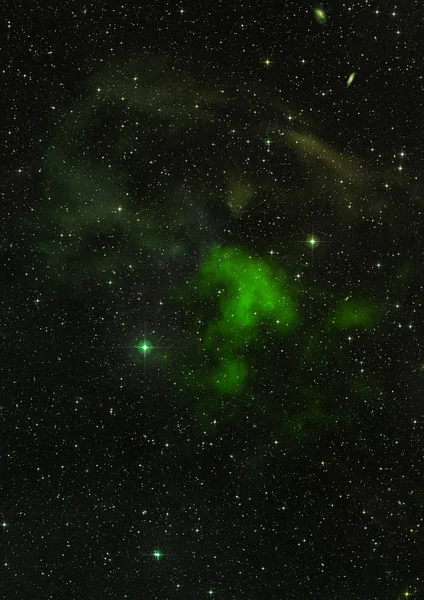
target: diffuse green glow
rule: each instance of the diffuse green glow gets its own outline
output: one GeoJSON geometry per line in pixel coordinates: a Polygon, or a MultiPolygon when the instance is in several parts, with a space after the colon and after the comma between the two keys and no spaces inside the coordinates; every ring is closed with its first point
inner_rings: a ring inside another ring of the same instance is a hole
{"type": "Polygon", "coordinates": [[[228,394],[232,393],[233,394],[240,392],[243,387],[248,371],[246,362],[247,361],[230,356],[224,358],[212,377],[212,382],[216,389],[228,394]]]}
{"type": "MultiPolygon", "coordinates": [[[[186,294],[198,296],[200,308],[196,322],[196,337],[202,341],[189,362],[190,368],[181,372],[181,385],[194,391],[196,399],[193,408],[196,423],[203,430],[215,431],[213,424],[215,417],[236,423],[247,414],[251,418],[265,421],[287,440],[312,443],[316,437],[356,426],[364,390],[355,386],[358,376],[368,381],[368,374],[361,374],[354,364],[350,373],[346,371],[346,353],[350,352],[351,344],[343,344],[344,336],[339,330],[349,326],[364,329],[375,325],[383,312],[369,300],[365,301],[360,297],[341,297],[330,312],[323,300],[326,291],[315,295],[314,289],[300,289],[298,284],[290,286],[284,273],[276,269],[274,264],[250,255],[242,248],[230,246],[215,246],[206,257],[186,294]],[[299,295],[308,298],[301,317],[299,313],[299,295]],[[271,395],[263,392],[270,378],[271,395]]],[[[180,367],[180,361],[175,357],[176,368],[180,367]]]]}
{"type": "Polygon", "coordinates": [[[296,324],[298,319],[292,299],[284,287],[285,281],[285,275],[281,270],[276,275],[263,260],[252,257],[238,248],[230,247],[214,247],[202,265],[200,271],[202,282],[201,294],[210,294],[212,288],[216,288],[218,284],[223,284],[223,289],[219,292],[221,312],[221,319],[217,325],[210,327],[206,339],[209,346],[213,345],[220,337],[231,343],[233,347],[239,347],[252,339],[259,323],[269,316],[274,318],[273,327],[281,332],[287,331],[296,324]]]}
{"type": "Polygon", "coordinates": [[[34,216],[27,220],[26,227],[34,242],[37,258],[36,264],[57,286],[76,293],[87,284],[104,287],[124,280],[129,273],[146,272],[146,258],[153,255],[158,259],[152,270],[156,271],[169,261],[184,261],[188,245],[199,240],[206,241],[210,227],[205,227],[193,205],[200,207],[205,187],[196,195],[189,182],[182,192],[180,183],[172,182],[156,187],[143,197],[134,190],[131,161],[124,165],[121,158],[138,146],[137,171],[142,163],[146,172],[154,162],[151,143],[142,143],[157,134],[157,126],[169,121],[172,126],[163,137],[163,144],[179,144],[178,133],[181,128],[194,128],[212,119],[210,108],[223,103],[222,95],[214,89],[199,85],[187,75],[179,76],[165,66],[166,61],[154,56],[140,64],[139,60],[118,63],[94,77],[88,86],[92,91],[88,97],[74,102],[51,133],[50,146],[46,153],[43,173],[44,203],[34,216]],[[131,112],[134,118],[143,122],[143,126],[116,130],[112,125],[122,112],[131,112]],[[99,129],[109,138],[107,148],[100,149],[99,129]],[[144,115],[155,113],[157,121],[154,126],[144,122],[144,115]],[[209,108],[193,111],[187,109],[197,101],[209,108]],[[143,82],[142,86],[134,85],[138,78],[143,82]],[[135,65],[140,76],[134,78],[135,65]],[[164,208],[158,213],[157,205],[164,208]]]}
{"type": "Polygon", "coordinates": [[[218,322],[210,324],[205,333],[204,340],[205,347],[215,353],[220,363],[211,380],[215,388],[222,393],[229,394],[241,391],[246,381],[248,374],[247,362],[238,355],[252,342],[260,326],[270,319],[272,329],[282,334],[288,333],[297,323],[298,319],[293,300],[285,288],[285,276],[283,272],[273,273],[270,267],[261,259],[251,257],[238,247],[213,247],[200,269],[199,280],[200,295],[207,296],[214,294],[219,298],[221,317],[218,322]],[[224,350],[224,357],[220,349],[221,345],[224,350]]]}
{"type": "Polygon", "coordinates": [[[330,323],[334,324],[338,328],[347,328],[351,327],[362,328],[369,328],[377,323],[379,310],[371,303],[356,299],[347,299],[341,301],[336,308],[334,313],[329,318],[330,323]]]}
{"type": "MultiPolygon", "coordinates": [[[[348,155],[337,151],[314,134],[314,123],[286,104],[264,95],[263,106],[272,106],[280,113],[294,114],[300,129],[276,127],[274,117],[259,131],[268,148],[272,142],[274,152],[295,150],[299,164],[311,175],[302,190],[242,173],[240,155],[234,154],[233,166],[222,170],[218,151],[213,159],[218,180],[225,173],[222,197],[216,193],[216,185],[206,193],[204,181],[188,177],[184,186],[177,173],[170,185],[154,188],[143,198],[133,187],[134,169],[149,173],[155,170],[155,154],[151,139],[177,153],[184,145],[183,130],[197,135],[199,128],[214,122],[217,108],[230,102],[230,97],[215,85],[204,86],[187,73],[178,76],[166,61],[152,55],[144,61],[116,62],[88,82],[89,96],[74,102],[51,133],[51,143],[46,155],[43,183],[44,204],[26,224],[37,255],[35,266],[59,286],[77,294],[84,285],[105,287],[126,280],[129,274],[146,273],[147,257],[155,272],[170,262],[184,262],[190,244],[212,244],[215,237],[210,223],[205,224],[193,206],[199,207],[206,196],[227,204],[237,218],[265,192],[287,214],[297,215],[297,201],[283,202],[283,198],[299,194],[299,199],[313,198],[314,185],[321,189],[325,180],[325,196],[331,199],[331,206],[338,209],[338,216],[347,220],[363,217],[357,197],[364,198],[369,179],[365,169],[348,155]],[[116,129],[111,125],[129,110],[139,127],[116,129]],[[106,149],[100,150],[98,132],[106,125],[110,138],[106,149]],[[123,155],[131,153],[136,146],[138,155],[136,165],[122,160],[123,155]],[[346,201],[353,197],[353,207],[346,201]]],[[[319,22],[326,22],[324,8],[315,7],[314,12],[319,22]]],[[[224,161],[226,152],[220,151],[224,161]]]]}
{"type": "MultiPolygon", "coordinates": [[[[44,263],[52,279],[74,291],[83,283],[105,283],[120,276],[127,278],[129,268],[147,275],[149,262],[143,258],[151,254],[156,273],[162,261],[185,256],[186,240],[204,241],[209,227],[192,214],[204,195],[205,181],[199,181],[200,193],[187,194],[189,184],[181,185],[177,178],[173,184],[154,192],[154,198],[135,198],[124,169],[119,167],[121,154],[133,148],[140,132],[140,164],[151,166],[155,158],[149,136],[156,135],[157,124],[165,126],[159,142],[178,152],[182,130],[197,132],[197,123],[214,123],[214,108],[229,101],[215,84],[209,89],[202,89],[189,78],[179,78],[159,64],[147,64],[140,72],[140,88],[125,79],[125,66],[102,75],[89,98],[75,104],[54,132],[46,159],[44,204],[31,231],[41,259],[37,261],[38,269],[44,263]],[[136,115],[156,119],[150,128],[145,124],[131,133],[126,127],[110,145],[112,169],[106,169],[89,142],[100,121],[101,108],[111,119],[132,109],[136,115]],[[200,107],[193,111],[194,100],[200,107]]],[[[376,325],[380,314],[372,302],[360,300],[341,300],[329,316],[323,309],[322,322],[313,332],[308,327],[280,345],[294,354],[295,367],[291,372],[289,359],[277,362],[282,372],[261,371],[259,376],[272,377],[275,390],[281,382],[282,400],[272,404],[271,398],[252,400],[253,366],[266,354],[262,366],[276,357],[260,350],[298,325],[299,317],[293,287],[287,283],[284,272],[275,270],[265,261],[235,247],[216,248],[208,255],[201,268],[191,300],[199,294],[209,306],[215,299],[219,305],[217,319],[212,322],[202,312],[202,323],[182,350],[187,352],[186,370],[179,351],[171,355],[184,390],[191,386],[198,391],[192,410],[206,422],[211,410],[223,411],[222,396],[226,394],[225,415],[242,407],[278,418],[295,434],[297,429],[328,422],[326,414],[334,415],[339,405],[337,396],[322,383],[322,373],[330,383],[335,380],[335,366],[346,372],[339,341],[340,329],[352,327],[363,329],[376,325]],[[198,352],[189,356],[190,346],[199,329],[203,339],[198,352]],[[255,351],[249,356],[249,344],[255,351]]],[[[370,188],[370,178],[365,169],[347,154],[342,154],[314,134],[313,124],[304,121],[300,130],[284,129],[276,135],[268,123],[265,129],[272,133],[273,151],[296,150],[298,162],[311,176],[311,182],[294,190],[280,183],[272,184],[252,175],[248,177],[236,166],[225,176],[222,200],[237,217],[266,190],[278,205],[279,213],[298,212],[298,205],[288,193],[299,194],[299,202],[309,198],[315,202],[314,189],[325,181],[325,193],[340,218],[353,219],[346,197],[353,198],[355,207],[370,188]]],[[[391,291],[400,299],[410,281],[410,265],[400,266],[391,291]]],[[[153,360],[157,353],[138,339],[132,349],[139,363],[153,360]]],[[[327,18],[323,9],[315,8],[315,19],[323,25],[327,18]]],[[[333,388],[350,387],[339,378],[333,388]]],[[[289,107],[282,103],[277,114],[288,113],[289,107]]],[[[222,165],[217,161],[216,170],[220,180],[222,165]]],[[[326,289],[323,297],[329,298],[331,290],[326,289]]],[[[234,166],[242,160],[235,154],[234,166]]],[[[300,128],[300,114],[294,119],[300,128]]],[[[377,208],[377,199],[369,204],[377,208]]],[[[312,297],[314,288],[306,291],[312,297]]],[[[311,248],[317,245],[308,239],[311,248]]]]}

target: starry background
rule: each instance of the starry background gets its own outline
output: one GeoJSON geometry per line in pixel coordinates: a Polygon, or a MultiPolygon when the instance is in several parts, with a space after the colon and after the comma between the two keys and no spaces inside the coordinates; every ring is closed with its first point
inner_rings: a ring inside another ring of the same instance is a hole
{"type": "Polygon", "coordinates": [[[3,18],[2,89],[1,267],[0,310],[3,491],[1,505],[3,598],[306,599],[375,599],[424,598],[423,352],[422,261],[423,10],[418,1],[399,6],[366,1],[317,5],[297,2],[229,1],[114,3],[96,2],[7,3],[3,18]]]}

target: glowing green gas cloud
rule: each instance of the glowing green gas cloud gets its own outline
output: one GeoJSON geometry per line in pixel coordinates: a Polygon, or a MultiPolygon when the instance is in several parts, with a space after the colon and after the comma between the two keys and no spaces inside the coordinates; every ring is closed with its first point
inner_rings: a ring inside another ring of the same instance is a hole
{"type": "Polygon", "coordinates": [[[263,260],[250,256],[238,248],[232,247],[214,247],[200,269],[201,283],[200,294],[208,294],[214,287],[221,286],[217,293],[220,299],[221,317],[220,322],[209,326],[205,339],[206,346],[212,348],[221,342],[235,350],[247,345],[253,338],[259,325],[267,319],[271,321],[273,330],[285,334],[296,324],[298,319],[293,301],[287,290],[285,274],[280,271],[276,275],[263,260]]]}
{"type": "MultiPolygon", "coordinates": [[[[246,410],[252,418],[263,419],[274,426],[276,432],[286,438],[304,442],[338,429],[354,427],[358,420],[357,407],[363,396],[364,387],[358,386],[356,363],[345,362],[351,347],[342,330],[348,328],[366,329],[377,326],[384,310],[372,300],[365,301],[359,296],[341,297],[329,311],[324,293],[316,293],[312,284],[301,290],[290,283],[282,268],[250,254],[247,250],[233,246],[214,246],[201,265],[198,274],[185,292],[186,298],[196,296],[203,307],[197,316],[196,332],[202,343],[192,354],[189,368],[181,372],[181,386],[192,389],[197,400],[193,408],[197,423],[204,429],[213,417],[238,419],[246,410]],[[272,393],[266,393],[268,381],[272,393]],[[345,364],[352,364],[351,373],[345,364]]],[[[181,367],[175,357],[176,368],[181,367]]]]}
{"type": "MultiPolygon", "coordinates": [[[[348,359],[349,345],[344,329],[360,329],[361,336],[381,322],[382,311],[377,302],[390,288],[394,302],[400,302],[409,284],[413,265],[394,265],[389,289],[387,280],[374,279],[381,287],[368,296],[368,281],[361,280],[360,289],[352,293],[349,276],[343,284],[343,268],[336,289],[324,283],[319,291],[311,273],[304,285],[293,277],[303,260],[298,251],[301,245],[286,243],[290,230],[305,233],[305,218],[319,207],[335,245],[307,240],[319,260],[346,236],[340,223],[367,222],[381,213],[382,206],[388,223],[395,223],[397,206],[387,198],[388,191],[365,164],[327,140],[322,125],[257,87],[249,85],[255,103],[261,102],[262,124],[251,122],[252,139],[267,141],[258,145],[277,170],[284,159],[287,177],[277,179],[252,168],[246,175],[245,151],[219,128],[220,111],[234,111],[234,137],[251,119],[243,107],[250,105],[228,81],[208,85],[153,56],[142,61],[118,62],[86,83],[87,96],[74,102],[52,129],[44,166],[40,206],[27,229],[34,252],[34,272],[48,274],[51,283],[78,295],[84,284],[106,287],[117,280],[160,285],[161,296],[172,295],[178,315],[187,315],[187,328],[178,339],[178,351],[167,353],[167,369],[173,367],[185,400],[192,389],[190,409],[202,425],[209,422],[212,413],[237,417],[244,410],[291,436],[352,422],[355,399],[367,399],[357,381],[356,365],[348,359]],[[235,245],[247,231],[252,232],[259,221],[276,224],[276,236],[262,240],[260,235],[248,242],[263,255],[280,242],[285,257],[279,265],[235,245]],[[215,228],[209,215],[217,215],[215,228]]],[[[134,347],[135,360],[143,365],[157,355],[155,339],[150,338],[149,348],[134,347]]],[[[325,10],[316,8],[315,17],[320,24],[326,23],[325,10]]],[[[392,175],[382,178],[392,183],[392,175]]]]}
{"type": "Polygon", "coordinates": [[[200,301],[207,299],[211,307],[215,306],[220,316],[202,327],[203,350],[207,353],[200,368],[185,375],[185,381],[192,385],[211,386],[217,393],[225,395],[239,394],[244,390],[249,378],[251,361],[249,357],[253,348],[266,342],[268,336],[286,337],[295,327],[299,320],[294,293],[289,287],[285,273],[281,270],[271,266],[263,259],[249,255],[247,251],[235,246],[214,246],[204,260],[186,295],[192,297],[194,292],[200,301]]]}

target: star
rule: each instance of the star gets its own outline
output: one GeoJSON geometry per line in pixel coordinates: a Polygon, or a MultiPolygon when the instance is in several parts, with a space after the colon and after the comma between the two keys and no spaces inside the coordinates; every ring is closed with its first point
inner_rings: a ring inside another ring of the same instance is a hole
{"type": "Polygon", "coordinates": [[[311,237],[310,235],[306,241],[311,248],[312,248],[317,245],[319,241],[315,236],[311,235],[311,237]]]}
{"type": "Polygon", "coordinates": [[[146,341],[144,341],[138,345],[139,349],[143,351],[145,353],[152,348],[151,347],[146,341]]]}

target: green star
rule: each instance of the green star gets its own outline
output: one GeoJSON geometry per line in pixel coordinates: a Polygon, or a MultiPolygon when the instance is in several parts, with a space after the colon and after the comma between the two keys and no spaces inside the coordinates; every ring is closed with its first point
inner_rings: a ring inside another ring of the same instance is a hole
{"type": "Polygon", "coordinates": [[[145,341],[143,341],[143,342],[139,344],[138,348],[145,354],[151,349],[151,346],[145,341]]]}
{"type": "Polygon", "coordinates": [[[162,554],[160,551],[157,550],[153,552],[153,554],[158,561],[161,558],[162,554]]]}

